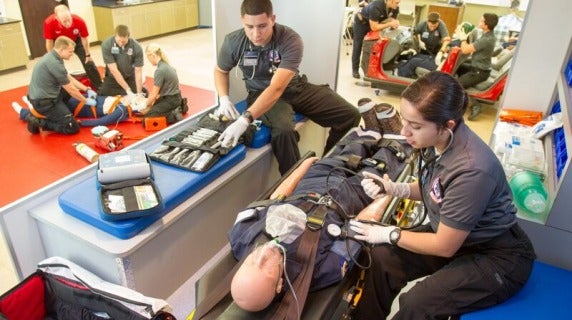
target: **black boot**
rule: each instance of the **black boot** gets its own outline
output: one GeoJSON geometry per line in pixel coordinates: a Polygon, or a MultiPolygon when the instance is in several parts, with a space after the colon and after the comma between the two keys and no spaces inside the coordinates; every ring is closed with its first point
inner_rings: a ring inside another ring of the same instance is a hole
{"type": "Polygon", "coordinates": [[[30,133],[35,134],[39,134],[40,132],[40,123],[39,119],[32,115],[33,114],[28,114],[25,118],[26,123],[27,121],[27,129],[30,133]]]}
{"type": "Polygon", "coordinates": [[[358,110],[363,118],[365,127],[363,128],[366,130],[373,130],[377,132],[380,132],[379,122],[376,115],[375,104],[371,99],[367,98],[363,98],[358,101],[358,110]]]}

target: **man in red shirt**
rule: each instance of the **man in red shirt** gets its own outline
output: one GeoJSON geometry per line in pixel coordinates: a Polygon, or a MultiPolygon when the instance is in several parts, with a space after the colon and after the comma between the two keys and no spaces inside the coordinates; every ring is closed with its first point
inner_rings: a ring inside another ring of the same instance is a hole
{"type": "Polygon", "coordinates": [[[64,35],[75,41],[76,45],[74,51],[78,56],[81,62],[94,90],[97,92],[102,83],[101,76],[96,66],[91,57],[88,39],[89,33],[85,21],[80,17],[71,13],[66,5],[59,5],[54,8],[54,14],[50,15],[44,22],[44,37],[46,41],[46,49],[48,53],[53,49],[54,43],[57,37],[64,35]]]}

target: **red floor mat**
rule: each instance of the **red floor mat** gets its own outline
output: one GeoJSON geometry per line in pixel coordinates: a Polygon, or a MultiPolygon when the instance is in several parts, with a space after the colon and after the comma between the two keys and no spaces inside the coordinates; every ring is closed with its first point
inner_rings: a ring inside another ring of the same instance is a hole
{"type": "MultiPolygon", "coordinates": [[[[18,116],[10,105],[14,100],[24,105],[21,97],[26,94],[27,86],[0,92],[0,118],[2,122],[0,129],[0,184],[2,188],[0,195],[0,208],[16,200],[48,185],[90,164],[90,163],[76,152],[73,146],[74,142],[83,142],[100,153],[106,152],[95,146],[95,140],[88,127],[82,128],[79,134],[73,135],[66,135],[50,132],[43,132],[38,135],[32,135],[27,131],[25,122],[19,120],[18,116]]],[[[189,111],[186,117],[214,104],[214,92],[181,84],[182,95],[189,99],[189,111]]],[[[125,122],[119,124],[117,128],[126,137],[143,138],[153,133],[144,130],[141,123],[133,123],[125,122]]],[[[126,139],[123,145],[128,146],[138,141],[126,139]]],[[[146,87],[152,86],[151,78],[147,78],[146,87]]]]}

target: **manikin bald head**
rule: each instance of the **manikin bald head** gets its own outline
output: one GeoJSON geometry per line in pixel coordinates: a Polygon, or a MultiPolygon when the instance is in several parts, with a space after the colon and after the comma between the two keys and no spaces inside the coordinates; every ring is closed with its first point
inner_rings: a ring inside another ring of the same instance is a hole
{"type": "Polygon", "coordinates": [[[235,303],[244,310],[254,312],[265,309],[273,300],[276,294],[281,292],[282,286],[283,258],[279,247],[270,243],[259,246],[249,254],[233,278],[231,284],[231,294],[235,303]]]}

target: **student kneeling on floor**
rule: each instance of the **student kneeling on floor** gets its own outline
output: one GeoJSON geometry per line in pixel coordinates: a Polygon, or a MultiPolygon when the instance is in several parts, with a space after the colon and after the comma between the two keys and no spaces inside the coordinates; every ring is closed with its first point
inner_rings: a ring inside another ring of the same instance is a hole
{"type": "Polygon", "coordinates": [[[27,123],[27,128],[30,133],[37,134],[40,132],[40,128],[65,134],[74,134],[79,132],[80,126],[69,110],[66,104],[70,96],[90,106],[96,106],[96,101],[94,98],[98,95],[90,88],[82,84],[68,73],[65,67],[63,60],[69,60],[74,53],[75,46],[75,42],[69,38],[64,36],[60,36],[55,41],[53,50],[45,54],[34,67],[28,91],[28,98],[35,112],[30,114],[24,119],[27,123]],[[81,94],[80,90],[87,92],[87,98],[81,94]]]}
{"type": "Polygon", "coordinates": [[[171,124],[182,120],[183,114],[187,111],[182,109],[183,104],[186,105],[183,101],[180,90],[178,77],[176,71],[169,63],[166,55],[163,49],[158,44],[152,43],[147,46],[145,51],[148,59],[151,64],[156,67],[154,75],[153,86],[149,92],[147,100],[147,107],[139,112],[146,117],[166,117],[167,123],[171,124]]]}

